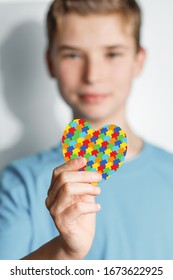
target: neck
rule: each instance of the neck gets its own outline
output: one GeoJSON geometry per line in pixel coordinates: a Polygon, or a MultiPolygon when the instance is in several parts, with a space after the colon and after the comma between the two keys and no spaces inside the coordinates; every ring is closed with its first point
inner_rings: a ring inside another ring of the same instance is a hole
{"type": "MultiPolygon", "coordinates": [[[[126,119],[125,114],[126,113],[121,113],[121,114],[114,116],[109,117],[102,119],[94,120],[96,119],[84,118],[84,119],[89,122],[94,129],[97,130],[104,126],[108,124],[114,124],[122,128],[125,132],[127,136],[128,145],[127,156],[126,154],[126,159],[132,159],[139,154],[143,147],[143,140],[137,135],[134,132],[129,125],[126,119]]],[[[74,114],[73,117],[74,119],[81,118],[80,116],[74,114]]]]}

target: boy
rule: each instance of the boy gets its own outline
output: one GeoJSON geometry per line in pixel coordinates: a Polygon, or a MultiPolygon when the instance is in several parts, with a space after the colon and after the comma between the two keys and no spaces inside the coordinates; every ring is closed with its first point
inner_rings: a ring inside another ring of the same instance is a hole
{"type": "Polygon", "coordinates": [[[140,10],[135,0],[117,0],[111,1],[97,0],[55,0],[50,8],[48,15],[48,32],[49,44],[47,54],[47,62],[51,76],[57,80],[60,92],[62,96],[72,109],[74,118],[82,118],[86,120],[96,129],[110,123],[118,125],[124,129],[128,138],[128,147],[127,160],[116,174],[98,187],[93,186],[91,182],[101,182],[101,175],[96,172],[78,172],[86,163],[84,158],[75,159],[64,164],[60,145],[52,150],[32,157],[14,162],[4,171],[1,182],[0,235],[0,255],[2,259],[22,258],[31,259],[173,259],[173,223],[172,219],[173,211],[173,185],[172,170],[173,156],[147,143],[133,132],[127,122],[125,114],[126,101],[129,95],[133,79],[140,74],[145,60],[145,51],[140,44],[140,25],[141,19],[140,10]],[[47,212],[45,208],[44,201],[46,197],[47,212]],[[47,194],[50,178],[51,183],[47,194]]]}

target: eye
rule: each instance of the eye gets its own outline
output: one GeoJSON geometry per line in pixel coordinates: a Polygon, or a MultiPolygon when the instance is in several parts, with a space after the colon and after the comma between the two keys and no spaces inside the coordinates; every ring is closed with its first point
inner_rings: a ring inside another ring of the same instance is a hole
{"type": "Polygon", "coordinates": [[[113,52],[108,52],[107,55],[108,58],[113,58],[117,57],[121,55],[122,54],[117,52],[111,51],[113,52]]]}
{"type": "Polygon", "coordinates": [[[65,56],[63,57],[73,59],[77,59],[81,57],[81,55],[77,53],[68,53],[63,55],[65,56]]]}

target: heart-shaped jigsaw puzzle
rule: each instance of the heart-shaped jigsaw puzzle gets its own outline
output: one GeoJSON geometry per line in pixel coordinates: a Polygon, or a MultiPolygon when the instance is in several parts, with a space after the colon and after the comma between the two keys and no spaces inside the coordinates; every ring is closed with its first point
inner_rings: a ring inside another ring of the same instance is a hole
{"type": "Polygon", "coordinates": [[[64,131],[62,138],[62,149],[65,161],[68,161],[80,157],[85,157],[87,161],[86,166],[79,170],[86,171],[96,171],[102,174],[102,181],[108,179],[122,164],[125,158],[127,150],[127,138],[125,132],[118,126],[111,124],[106,125],[100,129],[95,131],[90,124],[86,121],[82,119],[75,119],[67,125],[64,131]]]}

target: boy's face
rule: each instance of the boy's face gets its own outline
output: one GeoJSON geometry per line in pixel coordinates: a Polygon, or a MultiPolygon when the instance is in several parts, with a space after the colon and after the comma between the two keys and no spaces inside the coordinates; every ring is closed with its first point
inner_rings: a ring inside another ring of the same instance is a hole
{"type": "Polygon", "coordinates": [[[57,79],[59,88],[62,96],[72,109],[75,117],[82,118],[93,121],[103,121],[110,118],[115,118],[125,111],[125,106],[130,90],[132,84],[133,78],[139,74],[144,60],[144,51],[142,48],[137,54],[134,37],[132,35],[132,31],[124,25],[120,17],[115,15],[99,15],[81,16],[74,14],[70,14],[62,17],[57,36],[55,36],[53,45],[50,54],[48,58],[49,62],[49,66],[52,76],[57,79]]]}

